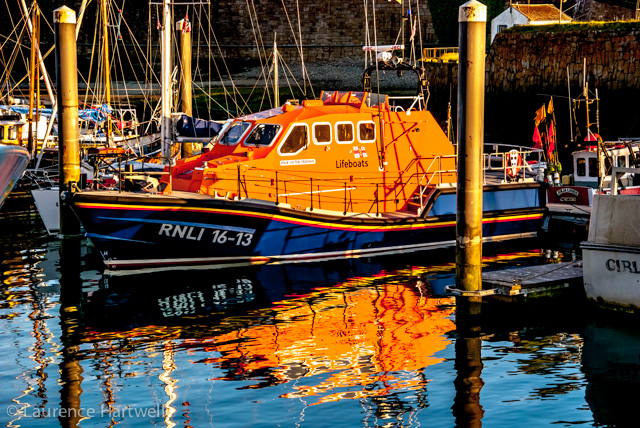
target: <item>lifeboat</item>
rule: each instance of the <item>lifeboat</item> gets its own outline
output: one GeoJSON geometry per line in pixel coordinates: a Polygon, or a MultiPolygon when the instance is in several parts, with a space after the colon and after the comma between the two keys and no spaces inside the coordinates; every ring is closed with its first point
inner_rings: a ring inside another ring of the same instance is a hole
{"type": "MultiPolygon", "coordinates": [[[[75,194],[72,204],[89,237],[100,251],[108,268],[117,269],[216,264],[222,266],[317,260],[414,251],[455,245],[456,191],[456,150],[430,112],[424,108],[424,99],[419,95],[400,108],[389,96],[365,91],[323,91],[318,99],[286,104],[279,107],[227,121],[209,150],[166,167],[159,186],[152,192],[86,191],[75,194]]],[[[544,213],[544,187],[531,179],[505,180],[507,164],[501,169],[492,167],[485,173],[483,235],[485,241],[535,236],[544,213]],[[491,180],[491,169],[497,178],[491,180]]]]}

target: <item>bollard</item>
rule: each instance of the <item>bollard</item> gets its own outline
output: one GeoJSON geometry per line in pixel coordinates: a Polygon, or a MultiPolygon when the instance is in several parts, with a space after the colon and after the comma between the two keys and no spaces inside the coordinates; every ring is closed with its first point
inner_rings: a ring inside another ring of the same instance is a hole
{"type": "Polygon", "coordinates": [[[69,205],[69,199],[80,177],[79,123],[78,117],[77,53],[75,32],[76,28],[76,16],[74,10],[64,6],[54,10],[56,64],[57,82],[57,95],[59,134],[58,158],[59,162],[59,173],[60,181],[59,186],[60,202],[60,233],[61,237],[76,236],[80,235],[80,224],[69,205]]]}
{"type": "MultiPolygon", "coordinates": [[[[484,131],[484,96],[486,21],[486,6],[476,0],[472,0],[459,7],[459,52],[457,134],[459,139],[457,163],[456,254],[456,285],[459,289],[467,291],[480,291],[482,287],[481,267],[482,257],[482,182],[484,131]]],[[[479,314],[480,297],[458,297],[458,311],[462,314],[479,314]]]]}

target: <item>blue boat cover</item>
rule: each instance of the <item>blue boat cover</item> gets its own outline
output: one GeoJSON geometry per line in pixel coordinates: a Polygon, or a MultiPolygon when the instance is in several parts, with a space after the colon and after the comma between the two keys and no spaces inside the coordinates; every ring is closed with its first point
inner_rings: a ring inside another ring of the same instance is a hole
{"type": "Polygon", "coordinates": [[[177,122],[176,127],[179,136],[186,137],[207,137],[212,138],[216,136],[224,124],[215,121],[211,121],[190,117],[186,115],[182,115],[181,119],[177,122]]]}

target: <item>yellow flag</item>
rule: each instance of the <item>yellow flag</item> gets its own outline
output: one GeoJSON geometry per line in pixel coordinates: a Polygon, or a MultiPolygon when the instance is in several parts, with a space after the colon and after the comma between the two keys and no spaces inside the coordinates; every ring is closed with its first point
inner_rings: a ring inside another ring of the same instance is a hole
{"type": "Polygon", "coordinates": [[[547,114],[552,115],[554,111],[553,99],[551,96],[547,109],[547,114]]]}
{"type": "Polygon", "coordinates": [[[545,105],[543,105],[540,109],[536,111],[536,115],[534,120],[535,122],[536,127],[537,126],[546,118],[545,105]]]}

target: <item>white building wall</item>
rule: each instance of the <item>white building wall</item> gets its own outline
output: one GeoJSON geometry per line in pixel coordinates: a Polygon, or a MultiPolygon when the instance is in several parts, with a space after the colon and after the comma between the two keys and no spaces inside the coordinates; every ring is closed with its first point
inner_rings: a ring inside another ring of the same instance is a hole
{"type": "Polygon", "coordinates": [[[505,25],[508,29],[516,25],[526,25],[529,23],[527,17],[518,11],[512,8],[508,8],[503,12],[491,21],[491,42],[493,42],[495,36],[498,32],[498,27],[501,25],[505,25]]]}

